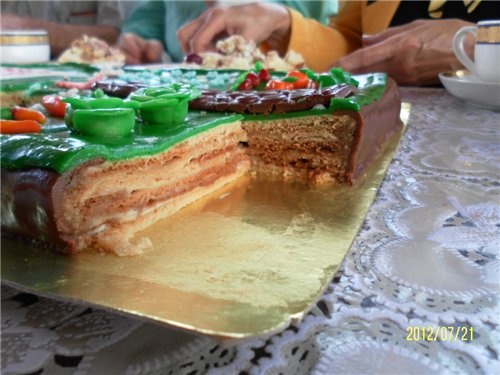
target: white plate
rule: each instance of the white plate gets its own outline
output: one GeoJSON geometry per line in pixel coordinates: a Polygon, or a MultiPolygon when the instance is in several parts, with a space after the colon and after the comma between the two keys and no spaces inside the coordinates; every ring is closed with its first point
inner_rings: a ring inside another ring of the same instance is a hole
{"type": "Polygon", "coordinates": [[[457,97],[465,100],[478,106],[496,110],[500,110],[500,83],[487,82],[481,81],[466,70],[459,70],[459,71],[440,73],[439,77],[442,83],[449,93],[457,97]]]}

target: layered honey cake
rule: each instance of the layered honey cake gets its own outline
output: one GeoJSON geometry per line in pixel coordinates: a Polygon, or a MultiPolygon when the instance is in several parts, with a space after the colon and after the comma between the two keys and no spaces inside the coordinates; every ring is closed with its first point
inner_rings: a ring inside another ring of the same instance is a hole
{"type": "MultiPolygon", "coordinates": [[[[59,122],[43,128],[40,134],[1,135],[2,189],[2,235],[22,237],[64,253],[75,253],[91,248],[120,255],[140,254],[151,245],[148,238],[133,239],[137,232],[249,172],[280,174],[287,177],[307,179],[314,182],[332,181],[336,183],[352,184],[362,177],[365,170],[382,151],[387,140],[400,129],[400,101],[397,86],[383,74],[364,77],[358,87],[345,83],[292,90],[240,90],[222,91],[204,90],[199,97],[190,102],[188,115],[174,127],[147,125],[146,117],[132,125],[130,133],[117,135],[112,132],[99,136],[80,132],[59,122]]],[[[88,130],[106,126],[109,120],[97,116],[95,121],[86,124],[88,130]]],[[[142,90],[141,108],[147,108],[151,93],[142,90]]],[[[126,104],[132,95],[141,98],[133,85],[128,85],[126,104]]],[[[163,115],[159,112],[153,111],[151,123],[163,115]]],[[[119,92],[111,84],[105,83],[110,92],[119,92]]],[[[68,100],[71,109],[79,102],[68,100]]]]}
{"type": "Polygon", "coordinates": [[[41,243],[49,244],[63,252],[73,253],[91,247],[121,255],[138,254],[151,245],[147,239],[141,239],[136,243],[129,242],[136,232],[230,182],[248,171],[250,162],[238,142],[245,136],[238,116],[208,116],[192,115],[187,118],[189,126],[171,137],[164,137],[151,134],[135,135],[133,141],[128,139],[118,142],[102,143],[89,137],[54,133],[32,135],[2,136],[2,232],[30,237],[41,243]]]}

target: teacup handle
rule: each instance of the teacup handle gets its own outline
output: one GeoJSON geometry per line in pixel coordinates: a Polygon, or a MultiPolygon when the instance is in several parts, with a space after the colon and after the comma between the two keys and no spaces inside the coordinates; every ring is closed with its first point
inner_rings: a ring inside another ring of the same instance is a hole
{"type": "Polygon", "coordinates": [[[476,69],[474,63],[468,56],[465,51],[463,41],[465,37],[468,33],[472,34],[476,39],[477,31],[477,26],[467,26],[460,29],[455,35],[453,42],[453,46],[454,52],[460,62],[469,70],[475,75],[477,76],[476,69]]]}

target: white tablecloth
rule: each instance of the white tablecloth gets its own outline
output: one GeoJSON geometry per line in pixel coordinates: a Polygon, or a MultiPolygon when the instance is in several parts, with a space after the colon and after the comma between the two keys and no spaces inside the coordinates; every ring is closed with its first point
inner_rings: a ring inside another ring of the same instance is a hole
{"type": "Polygon", "coordinates": [[[500,259],[500,178],[500,113],[470,106],[439,89],[403,88],[403,99],[413,104],[408,127],[375,202],[340,271],[322,298],[301,323],[290,327],[280,334],[239,343],[224,343],[82,305],[56,301],[2,286],[2,374],[199,374],[207,372],[218,374],[267,374],[424,373],[500,373],[498,354],[500,347],[499,311],[500,259]],[[408,329],[420,328],[473,329],[474,340],[408,340],[408,329]]]}

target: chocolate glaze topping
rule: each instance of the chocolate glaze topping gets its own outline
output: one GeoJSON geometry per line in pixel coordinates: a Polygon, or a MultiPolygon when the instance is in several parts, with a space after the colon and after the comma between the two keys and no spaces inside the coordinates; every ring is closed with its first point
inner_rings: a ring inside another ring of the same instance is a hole
{"type": "Polygon", "coordinates": [[[94,90],[98,89],[102,89],[105,94],[112,96],[121,98],[125,98],[129,96],[133,92],[141,88],[147,86],[142,84],[133,82],[128,82],[117,80],[112,81],[103,81],[94,83],[92,89],[94,90]]]}
{"type": "Polygon", "coordinates": [[[60,236],[54,215],[53,188],[60,176],[57,172],[42,168],[30,168],[19,170],[10,170],[2,169],[1,174],[2,187],[1,191],[2,209],[1,215],[2,221],[2,236],[9,235],[15,238],[29,238],[34,240],[38,245],[67,254],[70,250],[65,242],[60,236]]]}
{"type": "Polygon", "coordinates": [[[190,109],[210,111],[227,112],[233,112],[243,114],[278,114],[306,110],[310,109],[318,105],[322,105],[328,109],[332,98],[344,98],[350,96],[359,91],[354,87],[344,84],[340,84],[335,86],[325,88],[320,90],[312,89],[283,90],[263,91],[234,91],[230,92],[210,91],[204,91],[200,97],[190,102],[190,109]]]}

